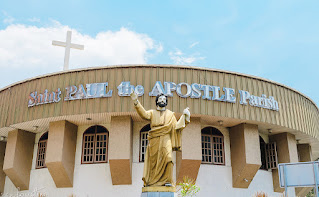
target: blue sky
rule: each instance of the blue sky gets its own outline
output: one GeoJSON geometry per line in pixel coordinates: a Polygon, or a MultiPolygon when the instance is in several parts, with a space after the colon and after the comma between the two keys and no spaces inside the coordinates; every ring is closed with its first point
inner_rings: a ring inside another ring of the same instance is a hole
{"type": "Polygon", "coordinates": [[[171,64],[181,64],[229,70],[258,76],[282,83],[303,93],[319,104],[318,78],[319,70],[319,1],[312,0],[298,1],[287,0],[277,1],[192,1],[188,0],[152,1],[46,1],[6,1],[0,0],[0,67],[2,71],[0,75],[0,88],[14,82],[42,74],[62,70],[64,49],[50,45],[51,40],[64,40],[66,29],[72,29],[74,42],[85,45],[85,51],[71,50],[70,68],[126,63],[171,64]]]}

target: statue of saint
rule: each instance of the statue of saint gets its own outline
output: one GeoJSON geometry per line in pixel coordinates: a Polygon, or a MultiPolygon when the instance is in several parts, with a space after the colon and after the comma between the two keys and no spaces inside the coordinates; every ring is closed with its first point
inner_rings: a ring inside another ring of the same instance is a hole
{"type": "Polygon", "coordinates": [[[167,97],[163,94],[159,94],[156,98],[156,110],[150,110],[146,111],[137,99],[138,97],[134,90],[131,94],[131,97],[134,102],[134,105],[137,112],[142,118],[151,121],[151,129],[148,133],[148,143],[145,158],[143,175],[144,187],[157,186],[172,186],[173,180],[173,173],[172,150],[176,151],[181,150],[181,132],[190,121],[190,115],[189,108],[184,109],[183,114],[177,122],[176,118],[173,111],[166,109],[167,103],[167,97]]]}

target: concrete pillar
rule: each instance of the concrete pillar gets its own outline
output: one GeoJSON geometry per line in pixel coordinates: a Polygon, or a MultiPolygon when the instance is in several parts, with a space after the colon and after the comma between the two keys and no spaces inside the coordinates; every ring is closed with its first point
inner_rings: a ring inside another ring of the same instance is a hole
{"type": "MultiPolygon", "coordinates": [[[[307,162],[312,161],[312,153],[310,144],[297,144],[297,149],[299,157],[299,162],[307,162]]],[[[305,196],[314,188],[310,187],[302,187],[300,188],[295,188],[296,197],[297,196],[305,196]]]]}
{"type": "Polygon", "coordinates": [[[132,184],[132,132],[132,120],[130,116],[113,116],[111,119],[111,127],[109,135],[109,159],[111,175],[113,185],[125,185],[132,184]]]}
{"type": "Polygon", "coordinates": [[[0,196],[4,191],[5,179],[6,175],[3,170],[4,159],[6,146],[6,142],[4,141],[0,141],[0,194],[1,192],[0,196]]]}
{"type": "Polygon", "coordinates": [[[30,173],[32,165],[33,152],[35,140],[35,134],[27,131],[19,130],[21,129],[15,129],[17,130],[10,131],[8,135],[6,149],[3,166],[3,170],[10,179],[15,186],[21,190],[29,190],[30,173]]]}
{"type": "Polygon", "coordinates": [[[298,144],[297,147],[297,149],[299,157],[299,162],[307,162],[312,161],[312,152],[310,144],[298,144]]]}
{"type": "Polygon", "coordinates": [[[77,132],[77,126],[67,121],[63,120],[62,121],[50,122],[49,127],[47,147],[46,154],[46,165],[54,181],[57,188],[73,187],[73,181],[74,167],[76,146],[77,132]]]}
{"type": "Polygon", "coordinates": [[[201,142],[201,127],[200,118],[191,118],[191,122],[187,126],[182,132],[182,151],[178,151],[176,154],[176,178],[177,182],[178,182],[182,181],[184,176],[186,176],[195,180],[197,179],[198,172],[200,167],[202,157],[201,142]]]}
{"type": "Polygon", "coordinates": [[[250,124],[241,124],[234,127],[230,128],[230,134],[231,156],[232,173],[233,185],[234,188],[248,188],[251,182],[259,169],[261,165],[261,160],[259,140],[258,126],[250,124]]]}
{"type": "MultiPolygon", "coordinates": [[[[298,162],[298,158],[296,142],[295,137],[293,134],[287,133],[279,133],[281,134],[277,134],[269,136],[269,142],[276,142],[278,159],[278,164],[281,163],[289,163],[298,162]]],[[[272,171],[274,192],[284,192],[284,188],[280,188],[279,180],[278,169],[273,169],[272,171]]]]}

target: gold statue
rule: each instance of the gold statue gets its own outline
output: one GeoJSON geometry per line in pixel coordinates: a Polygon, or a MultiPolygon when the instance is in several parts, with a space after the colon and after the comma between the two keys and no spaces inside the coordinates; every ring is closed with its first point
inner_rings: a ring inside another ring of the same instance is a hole
{"type": "Polygon", "coordinates": [[[137,99],[138,97],[134,90],[131,94],[131,97],[134,102],[134,105],[137,112],[142,118],[151,121],[151,129],[148,133],[148,143],[145,158],[143,175],[144,187],[157,186],[172,186],[173,180],[173,173],[172,150],[176,151],[181,150],[181,132],[190,121],[190,115],[189,108],[184,109],[183,114],[177,122],[176,118],[173,111],[166,109],[167,103],[167,96],[161,94],[156,97],[156,110],[150,110],[146,111],[137,99]]]}

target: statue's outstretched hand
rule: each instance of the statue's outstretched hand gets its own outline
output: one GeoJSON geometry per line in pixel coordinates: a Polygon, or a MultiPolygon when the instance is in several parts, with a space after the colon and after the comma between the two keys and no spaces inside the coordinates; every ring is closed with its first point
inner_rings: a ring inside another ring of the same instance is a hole
{"type": "Polygon", "coordinates": [[[183,114],[185,114],[185,115],[190,117],[190,114],[189,107],[188,107],[183,110],[183,114]]]}
{"type": "Polygon", "coordinates": [[[133,101],[137,101],[138,96],[134,91],[134,89],[131,94],[130,95],[130,96],[133,101]]]}

